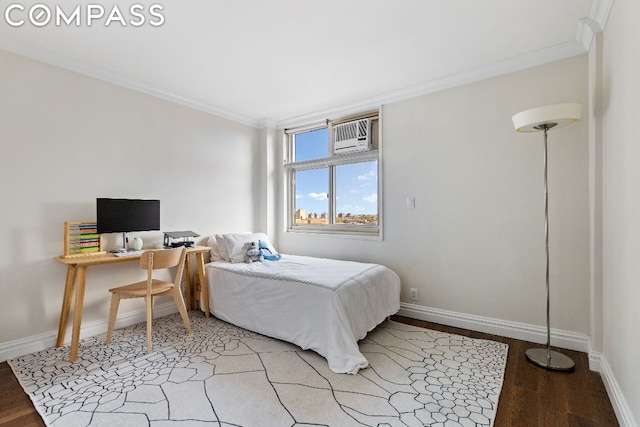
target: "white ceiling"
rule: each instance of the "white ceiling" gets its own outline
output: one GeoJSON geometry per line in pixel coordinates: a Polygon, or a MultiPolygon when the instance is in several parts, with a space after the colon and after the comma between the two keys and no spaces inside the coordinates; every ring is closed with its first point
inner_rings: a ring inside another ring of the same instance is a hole
{"type": "Polygon", "coordinates": [[[105,27],[106,17],[116,4],[127,22],[133,19],[128,7],[136,2],[95,2],[61,0],[56,2],[67,15],[81,3],[81,26],[56,26],[53,21],[40,28],[28,22],[28,10],[39,1],[23,2],[25,12],[15,9],[10,12],[11,20],[26,19],[22,26],[12,27],[6,21],[4,5],[0,22],[0,48],[220,115],[253,126],[279,126],[365,108],[587,52],[594,32],[603,27],[613,0],[326,0],[315,2],[296,0],[177,0],[137,1],[145,6],[146,24],[138,27],[124,26],[116,21],[105,27]],[[104,5],[106,16],[87,26],[86,3],[104,5]],[[161,5],[165,23],[156,27],[149,25],[151,3],[161,5]]]}

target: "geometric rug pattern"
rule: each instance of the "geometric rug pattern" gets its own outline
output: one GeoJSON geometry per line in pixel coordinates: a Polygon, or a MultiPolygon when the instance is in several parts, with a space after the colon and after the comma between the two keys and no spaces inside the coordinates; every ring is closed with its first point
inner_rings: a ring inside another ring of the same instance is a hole
{"type": "Polygon", "coordinates": [[[144,323],[115,331],[111,346],[106,346],[103,335],[81,340],[78,362],[69,363],[69,347],[53,348],[10,360],[9,364],[48,426],[74,427],[94,426],[159,427],[182,426],[196,427],[209,426],[493,426],[503,380],[508,348],[502,343],[459,336],[389,321],[383,322],[358,344],[370,364],[356,375],[336,374],[329,369],[326,360],[314,352],[242,329],[212,317],[207,319],[200,311],[190,311],[193,334],[187,334],[178,313],[156,319],[153,328],[153,353],[146,354],[146,331],[144,323]]]}

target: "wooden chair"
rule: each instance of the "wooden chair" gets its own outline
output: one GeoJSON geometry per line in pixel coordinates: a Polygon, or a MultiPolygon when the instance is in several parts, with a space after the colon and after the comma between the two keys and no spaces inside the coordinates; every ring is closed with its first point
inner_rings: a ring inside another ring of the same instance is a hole
{"type": "Polygon", "coordinates": [[[120,300],[130,298],[146,298],[147,349],[147,353],[151,352],[152,346],[153,298],[156,296],[169,295],[173,297],[188,332],[191,333],[191,327],[180,286],[183,274],[186,255],[186,249],[183,247],[171,249],[147,250],[140,257],[140,268],[147,271],[147,280],[111,289],[112,296],[106,344],[110,344],[120,300]],[[153,278],[153,271],[159,269],[165,269],[178,266],[173,283],[153,278]]]}

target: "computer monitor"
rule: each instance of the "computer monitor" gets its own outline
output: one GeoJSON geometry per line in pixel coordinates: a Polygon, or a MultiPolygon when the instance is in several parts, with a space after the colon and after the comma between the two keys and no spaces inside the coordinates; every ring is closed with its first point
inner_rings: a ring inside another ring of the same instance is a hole
{"type": "Polygon", "coordinates": [[[127,241],[127,232],[160,230],[160,200],[154,200],[133,199],[113,198],[96,198],[96,205],[97,231],[99,234],[110,233],[123,233],[123,249],[127,250],[128,246],[127,241]]]}

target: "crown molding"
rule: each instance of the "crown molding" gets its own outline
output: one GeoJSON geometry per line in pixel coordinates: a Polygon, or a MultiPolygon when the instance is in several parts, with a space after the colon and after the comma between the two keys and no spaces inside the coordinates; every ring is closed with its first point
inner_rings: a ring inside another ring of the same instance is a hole
{"type": "Polygon", "coordinates": [[[382,105],[401,101],[415,97],[499,76],[587,53],[583,43],[576,40],[549,48],[485,65],[469,70],[452,74],[416,85],[378,95],[356,102],[293,117],[276,120],[279,128],[296,127],[315,120],[340,117],[369,109],[376,109],[382,105]]]}
{"type": "Polygon", "coordinates": [[[586,51],[590,50],[595,34],[603,32],[613,5],[614,0],[595,0],[590,11],[589,17],[581,19],[578,24],[578,32],[576,38],[585,47],[586,51]]]}
{"type": "Polygon", "coordinates": [[[479,67],[459,73],[449,75],[414,86],[382,94],[354,103],[316,111],[303,115],[275,120],[280,128],[296,127],[315,120],[344,116],[368,109],[379,108],[384,104],[402,101],[411,98],[514,72],[551,62],[587,53],[590,49],[595,33],[603,31],[609,16],[614,0],[594,0],[589,16],[578,21],[576,40],[571,42],[479,67]]]}
{"type": "Polygon", "coordinates": [[[44,63],[93,78],[163,99],[167,101],[185,106],[208,113],[236,122],[253,127],[258,127],[259,123],[257,119],[226,109],[212,105],[197,99],[181,95],[167,89],[142,80],[124,76],[116,71],[67,58],[62,55],[49,51],[13,41],[0,36],[0,49],[44,63]]]}
{"type": "Polygon", "coordinates": [[[268,128],[273,129],[277,128],[278,124],[279,123],[274,120],[266,118],[263,118],[258,121],[256,125],[257,128],[260,129],[268,128]]]}
{"type": "Polygon", "coordinates": [[[604,30],[609,16],[615,0],[594,0],[594,1],[590,15],[590,18],[597,22],[602,30],[604,30]]]}
{"type": "Polygon", "coordinates": [[[298,126],[321,119],[342,117],[366,110],[379,109],[382,105],[396,102],[514,72],[579,55],[589,52],[595,33],[603,30],[615,0],[594,0],[589,17],[578,21],[576,40],[516,57],[484,65],[465,71],[448,75],[416,85],[376,95],[352,102],[320,109],[304,114],[287,117],[267,117],[259,119],[206,103],[201,100],[185,96],[142,80],[125,77],[116,71],[69,59],[45,50],[12,41],[0,36],[0,48],[29,58],[153,96],[259,129],[268,128],[280,129],[298,126]]]}

